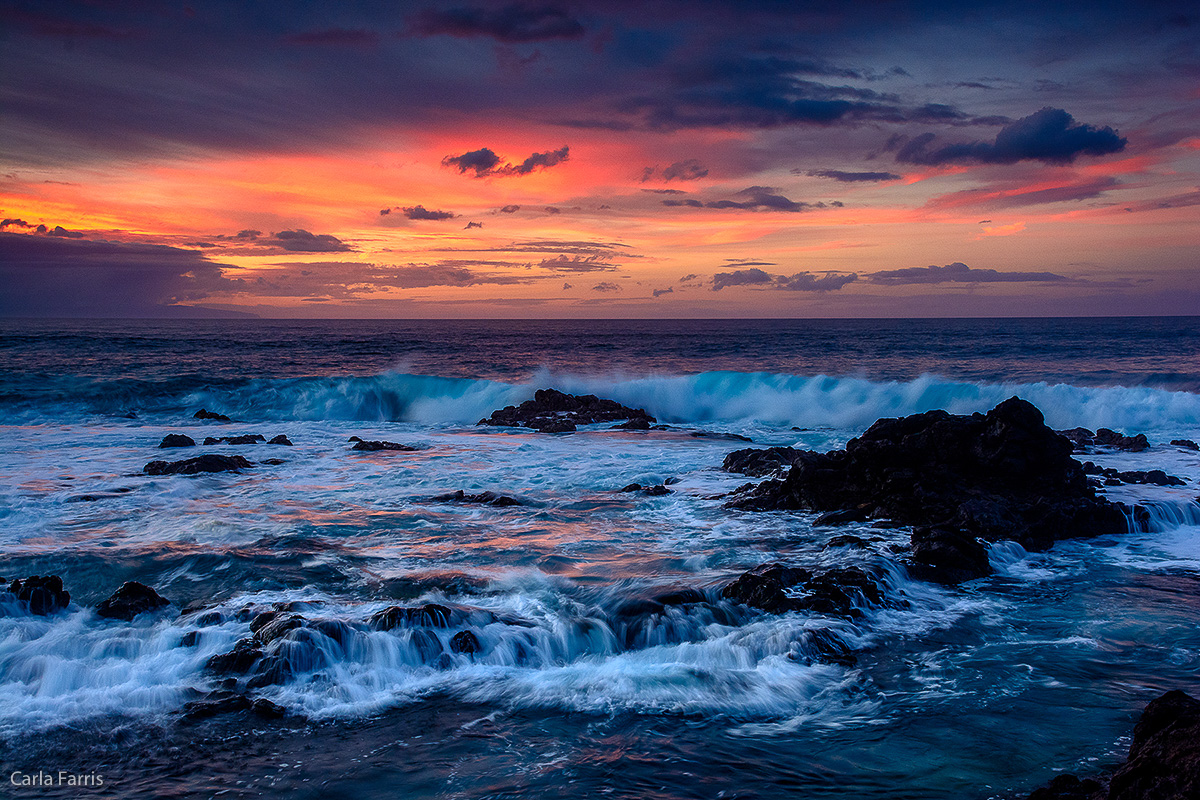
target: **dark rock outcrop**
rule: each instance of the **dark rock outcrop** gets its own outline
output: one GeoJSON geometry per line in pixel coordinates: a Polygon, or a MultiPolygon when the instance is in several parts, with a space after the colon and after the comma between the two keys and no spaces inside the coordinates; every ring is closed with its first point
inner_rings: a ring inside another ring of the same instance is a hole
{"type": "Polygon", "coordinates": [[[1107,428],[1098,429],[1094,438],[1094,444],[1099,445],[1110,446],[1120,450],[1135,452],[1143,451],[1149,447],[1148,440],[1144,434],[1138,434],[1134,436],[1127,436],[1107,428]]]}
{"type": "Polygon", "coordinates": [[[16,596],[17,600],[26,605],[31,613],[35,615],[44,616],[66,608],[70,601],[70,593],[64,589],[62,579],[56,575],[39,576],[35,575],[22,579],[15,579],[8,585],[8,592],[16,596]]]}
{"type": "Polygon", "coordinates": [[[989,561],[987,548],[978,540],[957,530],[940,527],[916,527],[910,539],[912,544],[909,572],[916,578],[938,583],[953,584],[989,575],[992,571],[989,561]]]}
{"type": "Polygon", "coordinates": [[[139,614],[156,610],[171,603],[170,601],[158,594],[154,589],[139,582],[131,581],[125,583],[96,607],[97,614],[102,617],[131,621],[139,614]]]}
{"type": "Polygon", "coordinates": [[[1162,486],[1179,486],[1186,485],[1186,481],[1176,476],[1168,475],[1162,470],[1134,471],[1119,471],[1113,468],[1102,468],[1090,461],[1083,462],[1082,469],[1085,475],[1101,476],[1105,478],[1104,485],[1118,485],[1122,483],[1137,484],[1150,484],[1162,486]]]}
{"type": "Polygon", "coordinates": [[[499,507],[522,506],[520,501],[510,496],[498,494],[490,491],[486,491],[474,494],[466,494],[462,489],[454,492],[438,495],[430,499],[434,502],[445,503],[468,503],[489,505],[499,507]]]}
{"type": "Polygon", "coordinates": [[[651,418],[647,417],[638,417],[616,425],[612,426],[612,430],[632,430],[643,431],[651,429],[651,418]]]}
{"type": "MultiPolygon", "coordinates": [[[[824,511],[859,509],[869,518],[960,532],[967,537],[988,540],[1014,539],[1030,550],[1043,550],[1059,539],[1127,532],[1123,508],[1097,497],[1079,463],[1071,457],[1072,443],[1047,427],[1039,410],[1027,402],[1013,397],[985,414],[958,416],[939,410],[897,419],[881,419],[842,450],[825,453],[801,451],[786,477],[740,488],[726,506],[755,511],[797,509],[824,511]]],[[[930,561],[949,561],[943,546],[924,550],[930,561]]],[[[966,561],[977,561],[978,550],[967,548],[966,561]]]]}
{"type": "Polygon", "coordinates": [[[451,609],[440,604],[428,603],[422,606],[412,607],[391,606],[373,615],[370,620],[371,629],[384,631],[403,626],[412,626],[419,625],[443,628],[449,626],[452,613],[451,609]]]}
{"type": "Polygon", "coordinates": [[[220,444],[239,445],[250,445],[267,441],[262,434],[245,434],[247,435],[220,437],[206,437],[203,444],[207,446],[220,444]]]}
{"type": "Polygon", "coordinates": [[[351,449],[355,451],[369,452],[386,451],[394,451],[411,452],[419,450],[419,448],[388,441],[371,441],[359,439],[351,449]]]}
{"type": "Polygon", "coordinates": [[[1178,439],[1174,440],[1171,440],[1170,445],[1177,446],[1186,449],[1196,451],[1200,451],[1200,444],[1192,440],[1186,439],[1178,439]]]}
{"type": "Polygon", "coordinates": [[[195,419],[227,422],[231,420],[228,416],[214,412],[211,412],[202,408],[193,415],[194,420],[195,419]]]}
{"type": "Polygon", "coordinates": [[[1065,437],[1073,443],[1075,451],[1080,452],[1085,451],[1087,447],[1094,444],[1095,433],[1088,429],[1079,427],[1068,430],[1058,431],[1056,432],[1065,437]]]}
{"type": "Polygon", "coordinates": [[[478,652],[483,648],[475,633],[469,630],[464,630],[455,634],[451,639],[449,643],[449,647],[452,652],[471,655],[478,652]]]}
{"type": "Polygon", "coordinates": [[[191,447],[196,445],[196,441],[187,435],[177,434],[167,434],[160,443],[159,448],[191,447]]]}
{"type": "Polygon", "coordinates": [[[270,439],[267,443],[274,445],[293,446],[293,444],[287,436],[283,434],[280,434],[270,439]]]}
{"type": "Polygon", "coordinates": [[[755,478],[783,471],[791,467],[800,453],[804,452],[791,447],[773,447],[764,449],[749,448],[732,452],[726,456],[721,469],[727,472],[749,475],[755,478]]]}
{"type": "Polygon", "coordinates": [[[661,496],[674,493],[664,484],[660,484],[644,486],[638,483],[632,483],[618,490],[621,493],[629,493],[638,492],[648,496],[661,496]]]}
{"type": "Polygon", "coordinates": [[[1184,692],[1175,689],[1149,702],[1135,727],[1128,758],[1108,779],[1107,786],[1093,779],[1081,780],[1072,775],[1061,775],[1029,795],[1029,800],[1189,800],[1200,796],[1200,702],[1184,692]]]}
{"type": "Polygon", "coordinates": [[[756,608],[774,613],[805,610],[825,614],[852,617],[860,616],[862,608],[874,608],[884,604],[885,599],[880,579],[859,567],[837,568],[818,573],[777,563],[767,563],[744,573],[721,590],[722,597],[756,608]]]}
{"type": "Polygon", "coordinates": [[[245,468],[249,468],[254,465],[242,456],[229,456],[213,454],[207,454],[194,458],[175,462],[153,461],[147,464],[144,468],[145,475],[166,475],[175,474],[190,475],[231,471],[235,472],[245,468]]]}
{"type": "Polygon", "coordinates": [[[643,410],[626,407],[611,400],[598,398],[594,395],[571,395],[552,389],[541,389],[536,392],[534,398],[523,403],[519,406],[510,406],[494,411],[490,417],[482,420],[477,424],[497,426],[524,427],[548,433],[574,431],[576,426],[626,420],[637,425],[628,429],[646,430],[656,419],[643,410]]]}
{"type": "Polygon", "coordinates": [[[240,712],[251,708],[252,703],[248,697],[231,690],[220,689],[209,693],[204,698],[186,703],[183,708],[184,718],[188,720],[199,720],[223,714],[240,712]]]}

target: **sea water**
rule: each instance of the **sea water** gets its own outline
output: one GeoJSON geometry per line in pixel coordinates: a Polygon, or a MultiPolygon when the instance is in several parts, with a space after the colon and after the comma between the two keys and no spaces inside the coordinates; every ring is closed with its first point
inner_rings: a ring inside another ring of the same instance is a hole
{"type": "Polygon", "coordinates": [[[1166,688],[1200,691],[1200,454],[1168,441],[1200,438],[1200,320],[1178,318],[1089,320],[697,321],[0,321],[0,577],[60,574],[74,601],[68,611],[37,618],[0,594],[0,775],[66,772],[104,777],[103,787],[39,786],[40,795],[387,797],[740,797],[986,798],[1018,796],[1063,770],[1090,773],[1119,762],[1140,708],[1166,688]],[[1063,543],[1034,555],[1009,542],[992,546],[993,576],[951,588],[911,580],[901,562],[909,531],[858,524],[814,528],[812,513],[729,511],[721,497],[748,480],[718,469],[734,448],[782,445],[819,450],[841,447],[877,419],[942,408],[955,413],[982,411],[1015,394],[1036,404],[1053,428],[1106,427],[1147,435],[1153,447],[1138,454],[1099,448],[1083,457],[1122,470],[1163,468],[1186,485],[1110,487],[1109,498],[1149,508],[1150,531],[1063,543]],[[218,683],[203,665],[250,634],[249,617],[281,603],[344,634],[311,632],[296,651],[292,678],[254,692],[289,710],[279,722],[242,713],[189,722],[180,711],[218,683]],[[746,569],[774,560],[812,569],[862,565],[883,576],[888,603],[852,619],[810,613],[766,614],[721,600],[720,588],[746,569]],[[624,433],[600,424],[557,436],[474,424],[545,387],[605,397],[646,410],[671,430],[624,433]],[[98,618],[93,607],[127,579],[152,585],[174,605],[126,623],[98,618]],[[205,453],[240,454],[257,465],[238,474],[145,476],[145,463],[205,453]],[[366,621],[389,605],[451,607],[451,625],[372,630],[366,621]],[[164,435],[286,434],[294,444],[158,449],[164,435]],[[510,494],[521,506],[447,505],[431,498],[454,490],[510,494]],[[656,608],[648,599],[681,588],[700,590],[707,603],[656,608]],[[416,452],[353,452],[349,436],[407,443],[416,452]],[[819,643],[834,640],[855,655],[854,663],[824,663],[819,643]],[[479,653],[454,653],[449,639],[463,629],[478,636],[479,653]],[[672,494],[652,498],[618,488],[669,481],[672,494]],[[231,416],[230,424],[193,419],[199,407],[231,416]],[[829,545],[843,533],[860,537],[863,546],[829,545]]]}

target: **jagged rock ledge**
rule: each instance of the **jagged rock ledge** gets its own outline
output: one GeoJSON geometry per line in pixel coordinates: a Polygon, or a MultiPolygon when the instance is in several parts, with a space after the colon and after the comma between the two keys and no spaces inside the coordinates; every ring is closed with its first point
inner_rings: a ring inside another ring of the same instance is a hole
{"type": "Polygon", "coordinates": [[[961,416],[937,410],[898,419],[880,419],[842,450],[825,453],[798,451],[786,477],[743,486],[734,492],[726,507],[754,511],[793,510],[840,512],[853,519],[882,519],[914,527],[911,556],[916,577],[950,583],[990,574],[984,541],[1014,540],[1029,550],[1044,550],[1059,539],[1127,533],[1126,510],[1097,496],[1080,464],[1071,457],[1072,443],[1046,426],[1040,410],[1015,396],[986,413],[961,416]]]}
{"type": "Polygon", "coordinates": [[[525,427],[548,433],[571,432],[581,425],[627,420],[632,424],[629,429],[642,429],[643,421],[647,427],[657,420],[644,410],[626,407],[614,401],[590,395],[576,396],[553,389],[542,389],[535,392],[534,398],[516,406],[510,406],[494,411],[490,417],[479,421],[478,425],[525,427]]]}

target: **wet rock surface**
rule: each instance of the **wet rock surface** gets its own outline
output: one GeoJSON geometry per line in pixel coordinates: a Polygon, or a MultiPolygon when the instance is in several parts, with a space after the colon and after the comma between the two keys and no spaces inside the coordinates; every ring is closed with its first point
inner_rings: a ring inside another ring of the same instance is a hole
{"type": "Polygon", "coordinates": [[[790,447],[772,447],[764,449],[753,448],[734,451],[726,456],[722,465],[723,471],[758,477],[774,474],[789,469],[803,451],[790,447]]]}
{"type": "Polygon", "coordinates": [[[1170,444],[1175,446],[1194,451],[1200,451],[1200,444],[1192,440],[1186,439],[1177,439],[1175,440],[1171,440],[1170,444]]]}
{"type": "Polygon", "coordinates": [[[744,573],[721,590],[721,597],[756,608],[774,613],[793,611],[807,611],[838,616],[855,617],[861,615],[861,608],[879,607],[884,604],[885,598],[880,578],[859,567],[836,568],[819,573],[774,562],[762,565],[744,573]]]}
{"type": "Polygon", "coordinates": [[[207,446],[220,444],[239,445],[250,445],[265,442],[266,438],[260,434],[244,434],[246,435],[219,437],[205,437],[203,444],[207,446]]]}
{"type": "MultiPolygon", "coordinates": [[[[939,410],[897,419],[881,419],[842,450],[825,453],[801,451],[785,478],[741,487],[726,504],[731,508],[756,511],[799,509],[821,511],[859,510],[868,518],[960,532],[968,538],[989,541],[1013,539],[1029,550],[1043,550],[1059,539],[1127,532],[1126,517],[1121,507],[1096,496],[1080,464],[1071,457],[1072,443],[1047,427],[1039,410],[1026,401],[1011,397],[984,415],[957,416],[939,410]]],[[[962,550],[963,564],[979,560],[975,548],[950,548],[944,537],[937,537],[942,545],[923,549],[929,561],[950,562],[948,548],[962,550]]]]}
{"type": "Polygon", "coordinates": [[[229,417],[220,413],[212,412],[202,408],[196,412],[193,416],[194,419],[228,422],[231,421],[229,417]]]}
{"type": "Polygon", "coordinates": [[[629,408],[611,400],[599,398],[594,395],[571,395],[552,389],[541,389],[536,392],[534,398],[516,406],[510,406],[494,411],[489,418],[480,420],[478,424],[494,426],[525,427],[548,433],[575,431],[577,426],[599,423],[625,421],[636,424],[625,429],[646,430],[656,419],[642,409],[629,408]]]}
{"type": "Polygon", "coordinates": [[[160,595],[152,588],[136,581],[131,581],[125,583],[96,607],[97,614],[101,617],[131,621],[139,614],[156,610],[170,604],[170,601],[160,595]]]}
{"type": "Polygon", "coordinates": [[[1102,483],[1106,485],[1135,484],[1149,484],[1163,486],[1179,486],[1186,485],[1186,481],[1176,476],[1169,475],[1162,470],[1134,471],[1121,471],[1111,468],[1102,468],[1088,460],[1081,466],[1085,475],[1096,476],[1103,476],[1106,480],[1102,483]]]}
{"type": "Polygon", "coordinates": [[[31,614],[41,616],[48,615],[67,608],[70,602],[70,593],[64,589],[61,577],[54,575],[39,576],[34,575],[23,579],[14,579],[9,585],[7,591],[15,596],[17,600],[27,607],[31,614]]]}
{"type": "Polygon", "coordinates": [[[196,441],[189,436],[181,434],[167,434],[159,444],[159,448],[191,447],[196,445],[196,441]]]}
{"type": "Polygon", "coordinates": [[[351,449],[355,451],[366,452],[390,451],[413,452],[421,449],[416,447],[387,441],[377,440],[378,441],[356,439],[356,442],[351,449]]]}
{"type": "Polygon", "coordinates": [[[253,463],[241,456],[229,456],[214,454],[207,454],[194,458],[175,462],[153,461],[147,464],[143,470],[145,474],[154,476],[175,474],[190,475],[231,471],[236,472],[241,469],[253,467],[253,463]]]}
{"type": "Polygon", "coordinates": [[[489,505],[497,507],[510,507],[523,505],[521,501],[513,497],[488,491],[472,494],[468,494],[461,490],[450,493],[441,494],[431,498],[431,502],[446,503],[463,503],[489,505]]]}
{"type": "Polygon", "coordinates": [[[619,493],[640,493],[649,496],[661,496],[674,493],[664,484],[660,484],[644,486],[638,483],[633,483],[625,486],[618,490],[619,493]]]}
{"type": "Polygon", "coordinates": [[[1132,436],[1128,436],[1108,428],[1100,428],[1094,432],[1086,428],[1080,427],[1057,432],[1072,442],[1076,452],[1086,452],[1088,448],[1096,445],[1111,447],[1120,450],[1134,452],[1140,452],[1149,448],[1149,443],[1145,435],[1140,433],[1132,436]]]}
{"type": "Polygon", "coordinates": [[[1104,783],[1091,779],[1080,779],[1072,775],[1061,775],[1029,795],[1029,800],[1189,800],[1200,796],[1200,701],[1181,691],[1173,690],[1149,702],[1135,727],[1128,758],[1104,783]]]}

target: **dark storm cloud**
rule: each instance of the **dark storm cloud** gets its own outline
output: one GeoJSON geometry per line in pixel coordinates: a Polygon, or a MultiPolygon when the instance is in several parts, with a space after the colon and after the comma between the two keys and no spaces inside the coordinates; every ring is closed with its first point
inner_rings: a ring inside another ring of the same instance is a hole
{"type": "Polygon", "coordinates": [[[560,272],[573,272],[577,273],[599,271],[611,271],[617,268],[616,264],[605,260],[606,256],[598,254],[590,255],[581,255],[569,256],[564,254],[541,260],[535,266],[560,272]]]}
{"type": "Polygon", "coordinates": [[[503,42],[515,43],[559,39],[573,39],[582,37],[586,32],[581,23],[565,11],[548,5],[511,4],[498,9],[478,7],[464,7],[441,10],[426,10],[417,14],[413,21],[413,30],[424,35],[447,35],[459,37],[491,37],[503,42]]]}
{"type": "Polygon", "coordinates": [[[784,196],[777,193],[778,189],[762,186],[751,186],[739,192],[734,196],[745,199],[711,201],[704,204],[707,208],[723,209],[766,210],[772,211],[801,212],[813,206],[809,203],[793,201],[784,196]]]}
{"type": "Polygon", "coordinates": [[[66,238],[83,238],[86,236],[81,232],[68,230],[60,226],[56,226],[56,227],[46,232],[46,235],[51,237],[66,238]]]}
{"type": "Polygon", "coordinates": [[[611,107],[617,118],[568,119],[560,123],[575,127],[620,129],[621,125],[664,131],[715,127],[767,129],[798,125],[825,126],[870,122],[960,124],[970,124],[979,120],[953,106],[941,103],[907,104],[897,95],[847,84],[836,85],[809,78],[841,77],[857,74],[854,70],[835,70],[808,60],[775,56],[740,55],[699,60],[674,67],[663,86],[624,98],[611,107]]]}
{"type": "MultiPolygon", "coordinates": [[[[327,234],[315,235],[305,229],[279,231],[270,243],[290,252],[337,252],[350,251],[352,248],[333,235],[327,234]]],[[[244,231],[238,234],[237,238],[243,238],[241,233],[251,233],[244,231]]],[[[258,236],[248,236],[244,238],[255,239],[258,236]]]]}
{"type": "Polygon", "coordinates": [[[802,272],[787,276],[776,276],[774,288],[789,291],[835,291],[858,279],[857,273],[816,275],[806,272],[802,272]]]}
{"type": "MultiPolygon", "coordinates": [[[[806,172],[808,176],[826,178],[846,183],[867,182],[877,182],[899,180],[903,176],[889,172],[852,172],[836,170],[817,170],[806,172]]],[[[800,174],[798,170],[793,170],[793,174],[800,174]]]]}
{"type": "Polygon", "coordinates": [[[10,227],[30,228],[32,226],[24,220],[15,218],[7,218],[0,221],[0,229],[10,227]]]}
{"type": "Polygon", "coordinates": [[[283,262],[255,269],[254,278],[245,280],[245,289],[261,296],[290,297],[322,296],[337,299],[351,299],[395,289],[439,287],[462,287],[485,284],[502,285],[529,283],[531,278],[480,272],[448,261],[424,264],[395,265],[333,261],[329,262],[283,262]]]}
{"type": "Polygon", "coordinates": [[[758,268],[743,269],[727,273],[715,273],[712,279],[712,291],[719,291],[724,288],[732,286],[755,285],[769,284],[774,281],[769,274],[758,268]]]}
{"type": "Polygon", "coordinates": [[[675,162],[662,170],[662,178],[667,181],[676,180],[687,181],[700,179],[706,177],[710,171],[697,159],[693,158],[675,162]]]}
{"type": "Polygon", "coordinates": [[[690,273],[681,277],[678,282],[682,284],[695,279],[699,277],[698,274],[690,273]]]}
{"type": "Polygon", "coordinates": [[[895,155],[898,162],[925,165],[937,165],[957,163],[1011,164],[1027,160],[1053,164],[1070,164],[1080,155],[1101,156],[1123,151],[1128,141],[1112,128],[1079,123],[1065,110],[1046,107],[1001,129],[993,142],[978,141],[931,147],[936,135],[928,133],[913,138],[899,147],[895,155]]]}
{"type": "Polygon", "coordinates": [[[399,209],[405,217],[411,220],[430,221],[438,221],[450,219],[456,216],[453,212],[441,210],[432,210],[426,209],[422,204],[410,207],[403,207],[399,209]]]}
{"type": "Polygon", "coordinates": [[[485,147],[477,150],[467,152],[457,156],[447,156],[442,159],[442,165],[457,168],[460,173],[464,173],[471,169],[477,178],[489,174],[499,165],[501,160],[497,154],[489,148],[485,147]]]}
{"type": "Polygon", "coordinates": [[[489,148],[485,147],[456,156],[450,155],[443,158],[442,165],[456,168],[459,173],[473,172],[473,177],[478,178],[492,176],[517,176],[529,174],[539,169],[550,168],[569,159],[569,146],[564,146],[557,150],[541,153],[535,152],[518,164],[501,163],[501,158],[489,148]]]}
{"type": "Polygon", "coordinates": [[[1052,282],[1068,281],[1068,277],[1048,272],[1003,272],[992,269],[984,269],[972,268],[961,262],[956,262],[943,266],[932,265],[925,267],[916,267],[876,272],[866,276],[871,283],[895,285],[908,284],[971,283],[1052,282]]]}
{"type": "Polygon", "coordinates": [[[718,291],[730,286],[747,286],[787,291],[835,291],[856,280],[858,276],[854,273],[844,274],[817,274],[802,272],[789,275],[779,275],[773,276],[758,268],[751,268],[725,273],[716,273],[712,279],[712,291],[718,291]]]}
{"type": "Polygon", "coordinates": [[[56,238],[0,232],[0,302],[1,316],[128,316],[139,317],[172,315],[179,312],[172,304],[201,300],[215,293],[240,290],[241,282],[224,278],[221,265],[212,262],[196,251],[165,246],[56,238]]]}

